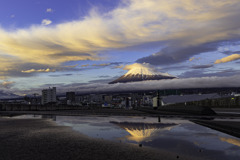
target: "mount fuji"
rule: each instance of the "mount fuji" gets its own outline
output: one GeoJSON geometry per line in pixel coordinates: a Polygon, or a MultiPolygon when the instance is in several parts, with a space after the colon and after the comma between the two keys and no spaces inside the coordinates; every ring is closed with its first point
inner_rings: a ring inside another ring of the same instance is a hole
{"type": "Polygon", "coordinates": [[[134,82],[139,81],[156,80],[171,79],[178,78],[167,73],[163,73],[155,71],[154,69],[147,66],[145,66],[141,64],[134,64],[130,69],[126,74],[111,82],[108,84],[121,83],[134,82]]]}

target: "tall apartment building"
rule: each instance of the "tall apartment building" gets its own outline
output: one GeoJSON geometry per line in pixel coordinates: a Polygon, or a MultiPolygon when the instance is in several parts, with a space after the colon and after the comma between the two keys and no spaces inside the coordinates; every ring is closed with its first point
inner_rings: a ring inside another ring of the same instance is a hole
{"type": "Polygon", "coordinates": [[[56,87],[50,88],[49,86],[49,89],[46,89],[42,90],[42,104],[46,104],[52,102],[56,102],[56,87]]]}

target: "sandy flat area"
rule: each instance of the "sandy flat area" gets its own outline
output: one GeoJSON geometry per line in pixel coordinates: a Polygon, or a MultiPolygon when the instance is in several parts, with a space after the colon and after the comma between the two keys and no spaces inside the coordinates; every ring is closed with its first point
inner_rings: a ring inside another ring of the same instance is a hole
{"type": "Polygon", "coordinates": [[[137,145],[119,143],[98,139],[90,138],[72,130],[71,128],[57,125],[53,121],[49,120],[41,119],[24,119],[4,118],[0,118],[0,160],[73,160],[91,160],[116,160],[120,159],[127,160],[141,160],[139,159],[149,160],[153,159],[160,160],[174,160],[178,159],[185,160],[191,160],[198,159],[200,158],[189,157],[166,151],[154,149],[146,147],[140,147],[137,145]]]}

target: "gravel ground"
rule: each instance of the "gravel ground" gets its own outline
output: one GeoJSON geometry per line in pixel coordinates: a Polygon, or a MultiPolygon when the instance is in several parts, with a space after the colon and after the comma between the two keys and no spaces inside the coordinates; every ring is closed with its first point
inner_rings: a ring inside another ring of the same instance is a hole
{"type": "Polygon", "coordinates": [[[57,126],[53,121],[40,119],[24,119],[4,118],[0,118],[0,160],[73,160],[91,160],[89,159],[98,160],[109,160],[113,159],[116,160],[120,159],[129,160],[137,160],[144,159],[149,160],[153,159],[160,160],[174,160],[178,159],[185,160],[196,160],[200,158],[189,157],[165,151],[150,148],[146,147],[139,147],[135,145],[118,143],[113,142],[99,139],[93,139],[75,132],[71,128],[62,126],[57,126]]]}

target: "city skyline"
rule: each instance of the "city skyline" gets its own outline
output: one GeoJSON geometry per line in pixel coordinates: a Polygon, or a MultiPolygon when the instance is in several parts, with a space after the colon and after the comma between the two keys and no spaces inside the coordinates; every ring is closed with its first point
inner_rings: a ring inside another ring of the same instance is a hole
{"type": "Polygon", "coordinates": [[[240,39],[240,23],[237,19],[240,15],[240,4],[238,0],[204,0],[200,1],[192,0],[174,0],[170,1],[156,0],[118,0],[114,1],[108,0],[83,0],[79,1],[75,0],[64,1],[54,0],[50,1],[44,0],[38,1],[24,0],[20,1],[14,0],[5,0],[0,2],[0,61],[1,65],[0,72],[0,95],[10,97],[16,95],[22,96],[36,92],[40,93],[42,89],[55,86],[63,91],[85,91],[111,89],[115,90],[124,87],[132,87],[153,88],[158,85],[162,88],[203,86],[204,87],[239,87],[240,39]],[[180,78],[169,81],[153,82],[140,84],[136,83],[116,85],[109,86],[108,83],[126,73],[136,62],[160,72],[166,72],[180,78]]]}

